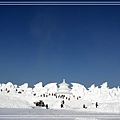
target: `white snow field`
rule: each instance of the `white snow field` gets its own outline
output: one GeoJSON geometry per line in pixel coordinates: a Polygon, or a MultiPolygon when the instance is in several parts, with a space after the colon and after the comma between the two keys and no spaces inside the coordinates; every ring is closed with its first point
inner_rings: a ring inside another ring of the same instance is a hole
{"type": "Polygon", "coordinates": [[[67,120],[120,120],[120,115],[118,114],[101,113],[91,112],[75,110],[69,110],[61,109],[63,110],[57,109],[47,109],[36,107],[38,108],[23,108],[25,109],[21,108],[1,108],[0,111],[0,120],[27,120],[25,119],[30,120],[45,120],[43,119],[48,120],[62,120],[60,119],[67,120]]]}
{"type": "MultiPolygon", "coordinates": [[[[50,83],[46,85],[43,88],[42,82],[37,83],[39,84],[34,85],[34,88],[30,88],[28,87],[28,83],[26,83],[20,86],[14,85],[10,82],[6,83],[8,84],[1,83],[3,84],[0,84],[0,120],[45,120],[62,120],[60,119],[69,120],[120,120],[120,89],[119,87],[110,89],[107,85],[107,82],[102,84],[101,87],[95,86],[94,84],[89,88],[87,89],[82,85],[78,83],[70,83],[72,84],[72,88],[68,90],[70,90],[70,94],[69,94],[66,87],[61,86],[63,87],[58,89],[57,83],[50,83]],[[48,104],[48,109],[45,108],[47,107],[36,106],[35,102],[39,102],[41,100],[43,101],[45,105],[48,104]],[[58,94],[61,94],[60,91],[62,91],[62,94],[63,94],[63,91],[65,91],[65,97],[63,96],[62,97],[58,94]],[[63,101],[64,100],[63,108],[61,108],[61,105],[63,101]],[[96,103],[98,103],[98,106],[96,106],[96,103]],[[64,90],[60,89],[65,89],[67,90],[64,90]]],[[[64,85],[68,85],[66,84],[64,83],[64,85]]]]}

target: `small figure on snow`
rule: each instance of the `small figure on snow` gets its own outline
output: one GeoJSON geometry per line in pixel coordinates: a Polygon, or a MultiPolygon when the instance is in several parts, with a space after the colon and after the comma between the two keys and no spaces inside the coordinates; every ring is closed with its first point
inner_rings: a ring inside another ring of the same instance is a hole
{"type": "Polygon", "coordinates": [[[96,102],[95,106],[96,104],[96,109],[98,106],[98,102],[96,102]]]}
{"type": "Polygon", "coordinates": [[[84,105],[86,104],[83,104],[83,108],[87,109],[88,108],[84,105]]]}
{"type": "Polygon", "coordinates": [[[65,103],[63,99],[62,104],[64,104],[65,103]]]}
{"type": "Polygon", "coordinates": [[[63,104],[61,104],[61,108],[63,108],[63,104]]]}
{"type": "Polygon", "coordinates": [[[48,104],[46,104],[46,109],[48,109],[48,104]]]}

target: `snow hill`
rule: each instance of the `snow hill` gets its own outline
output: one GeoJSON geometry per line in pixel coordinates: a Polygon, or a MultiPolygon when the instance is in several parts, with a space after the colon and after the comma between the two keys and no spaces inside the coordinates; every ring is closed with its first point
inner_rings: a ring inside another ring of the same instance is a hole
{"type": "Polygon", "coordinates": [[[100,86],[102,87],[95,86],[94,84],[90,87],[88,89],[84,87],[85,86],[78,83],[70,83],[72,84],[71,91],[69,91],[73,94],[68,98],[64,98],[56,97],[55,93],[57,92],[58,88],[57,83],[50,83],[44,86],[43,86],[42,82],[37,83],[33,88],[29,88],[28,85],[28,83],[24,83],[22,86],[14,85],[10,82],[6,83],[8,84],[1,83],[3,84],[0,84],[0,108],[33,108],[37,106],[33,103],[42,100],[43,100],[45,104],[48,104],[49,109],[72,109],[77,110],[88,111],[97,112],[120,113],[120,89],[119,87],[110,89],[107,84],[107,82],[104,83],[100,86]],[[61,108],[61,103],[64,99],[64,106],[65,107],[61,108]],[[96,109],[96,102],[98,103],[98,107],[96,109]],[[83,105],[85,105],[85,108],[83,108],[83,105]]]}

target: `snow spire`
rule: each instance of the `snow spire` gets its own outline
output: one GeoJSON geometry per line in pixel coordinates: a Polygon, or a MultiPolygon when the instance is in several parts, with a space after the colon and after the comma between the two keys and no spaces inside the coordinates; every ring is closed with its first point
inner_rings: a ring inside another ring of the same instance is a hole
{"type": "Polygon", "coordinates": [[[65,79],[63,79],[63,83],[65,83],[65,79]]]}

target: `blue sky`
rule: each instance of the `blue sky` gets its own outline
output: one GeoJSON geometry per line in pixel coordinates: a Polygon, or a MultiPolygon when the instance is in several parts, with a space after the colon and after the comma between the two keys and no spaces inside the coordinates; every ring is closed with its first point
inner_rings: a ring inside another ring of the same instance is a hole
{"type": "Polygon", "coordinates": [[[65,77],[67,83],[76,82],[84,85],[89,88],[93,83],[99,86],[104,82],[108,82],[108,87],[115,87],[119,86],[120,74],[120,6],[0,6],[0,57],[0,83],[6,83],[10,81],[14,84],[20,85],[26,82],[31,86],[41,81],[46,84],[50,82],[55,82],[60,83],[65,77]]]}

